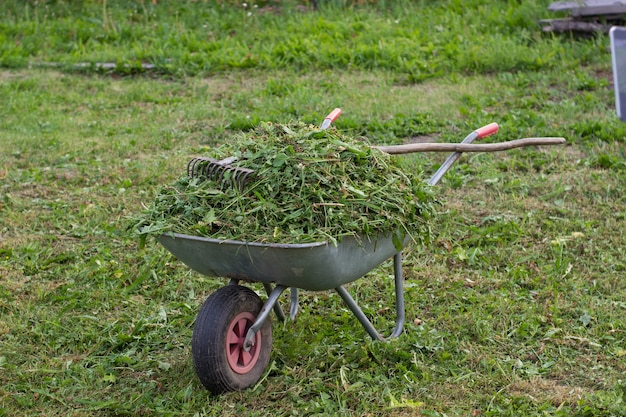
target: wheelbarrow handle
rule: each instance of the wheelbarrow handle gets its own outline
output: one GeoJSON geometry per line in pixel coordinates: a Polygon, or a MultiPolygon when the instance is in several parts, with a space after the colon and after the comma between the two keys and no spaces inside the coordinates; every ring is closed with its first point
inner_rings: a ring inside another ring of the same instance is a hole
{"type": "Polygon", "coordinates": [[[456,152],[460,153],[471,152],[492,152],[509,150],[522,147],[533,146],[560,145],[566,142],[564,138],[558,137],[540,137],[536,138],[525,138],[502,142],[482,144],[458,143],[418,143],[401,145],[381,146],[376,146],[377,149],[389,154],[403,154],[421,152],[456,152]]]}
{"type": "MultiPolygon", "coordinates": [[[[478,138],[483,138],[487,136],[495,134],[499,129],[498,124],[494,122],[475,130],[465,137],[461,144],[469,144],[478,138]]],[[[436,185],[461,155],[462,153],[458,151],[455,151],[448,157],[428,182],[429,185],[436,185]]]]}
{"type": "Polygon", "coordinates": [[[496,123],[491,123],[489,124],[484,126],[474,131],[477,135],[477,138],[483,138],[497,133],[499,129],[499,125],[496,123]]]}
{"type": "Polygon", "coordinates": [[[323,121],[320,127],[320,130],[324,130],[326,129],[341,115],[342,111],[340,108],[336,108],[328,114],[323,121]]]}

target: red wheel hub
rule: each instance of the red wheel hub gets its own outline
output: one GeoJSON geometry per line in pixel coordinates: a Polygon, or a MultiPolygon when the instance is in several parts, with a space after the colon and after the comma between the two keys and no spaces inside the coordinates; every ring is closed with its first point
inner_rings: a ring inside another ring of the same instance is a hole
{"type": "Polygon", "coordinates": [[[254,340],[254,344],[247,352],[244,348],[244,343],[248,330],[255,323],[255,318],[250,312],[241,312],[233,319],[228,327],[226,338],[226,354],[228,363],[233,371],[239,374],[244,374],[250,371],[256,364],[260,354],[262,340],[260,331],[255,334],[254,340]]]}

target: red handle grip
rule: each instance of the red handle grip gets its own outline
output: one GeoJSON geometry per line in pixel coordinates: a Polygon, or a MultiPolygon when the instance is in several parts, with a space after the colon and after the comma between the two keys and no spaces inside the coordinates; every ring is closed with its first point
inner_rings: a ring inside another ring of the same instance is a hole
{"type": "Polygon", "coordinates": [[[335,108],[333,111],[326,116],[325,120],[329,120],[332,122],[333,122],[341,115],[342,111],[340,108],[335,108]]]}
{"type": "Polygon", "coordinates": [[[474,131],[478,134],[478,138],[483,138],[494,134],[498,132],[499,128],[498,124],[496,123],[491,123],[489,124],[484,126],[474,131]]]}

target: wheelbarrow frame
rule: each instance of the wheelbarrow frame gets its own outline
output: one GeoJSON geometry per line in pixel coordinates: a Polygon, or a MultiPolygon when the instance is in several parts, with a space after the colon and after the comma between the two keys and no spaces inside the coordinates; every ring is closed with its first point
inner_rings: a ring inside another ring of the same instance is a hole
{"type": "MultiPolygon", "coordinates": [[[[401,250],[396,249],[391,234],[374,239],[348,236],[336,245],[328,242],[319,242],[300,244],[285,244],[246,242],[233,240],[224,240],[174,233],[159,236],[159,242],[186,265],[204,275],[230,278],[233,285],[242,281],[263,283],[269,298],[245,337],[244,347],[251,348],[255,334],[261,327],[273,308],[281,321],[285,318],[277,302],[280,296],[287,288],[291,288],[290,317],[294,319],[298,309],[298,289],[317,291],[334,290],[339,294],[368,333],[375,340],[383,340],[399,336],[403,331],[405,316],[401,250]],[[394,278],[396,302],[396,325],[390,336],[385,338],[375,328],[343,285],[356,280],[380,265],[393,256],[394,261],[394,278]]],[[[452,152],[427,183],[432,186],[436,185],[460,156],[462,152],[452,152]]],[[[476,139],[495,134],[499,127],[495,122],[469,133],[461,143],[470,144],[476,139]]],[[[406,247],[409,239],[404,239],[401,246],[406,247]]]]}
{"type": "MultiPolygon", "coordinates": [[[[255,334],[269,314],[270,310],[274,309],[281,320],[284,315],[277,303],[278,298],[287,288],[291,289],[290,317],[294,320],[298,307],[298,289],[314,291],[334,290],[338,292],[373,339],[384,340],[368,320],[358,305],[343,286],[363,276],[392,257],[394,258],[394,268],[397,311],[404,310],[404,296],[402,285],[401,252],[395,248],[392,235],[384,235],[375,239],[346,237],[336,245],[328,242],[318,242],[306,244],[268,244],[206,238],[181,234],[165,234],[159,237],[160,243],[186,265],[203,275],[230,278],[232,284],[237,284],[241,281],[262,283],[267,291],[268,297],[255,323],[251,328],[246,338],[245,346],[251,346],[255,334]]],[[[404,320],[403,314],[399,314],[396,327],[391,337],[395,337],[401,333],[404,320]]],[[[403,247],[408,243],[409,239],[404,239],[403,247]]]]}
{"type": "MultiPolygon", "coordinates": [[[[314,291],[333,290],[337,292],[372,339],[382,341],[398,337],[402,334],[405,322],[404,280],[402,270],[402,251],[409,243],[408,236],[399,242],[390,233],[373,238],[347,236],[335,245],[329,242],[319,242],[295,244],[260,243],[215,239],[167,232],[158,238],[161,244],[186,265],[203,275],[230,278],[229,286],[237,286],[241,281],[263,283],[268,298],[255,316],[247,314],[243,334],[231,336],[244,354],[258,350],[256,344],[263,330],[271,342],[271,327],[268,318],[273,310],[282,322],[286,318],[277,300],[285,290],[290,289],[290,317],[294,320],[298,310],[298,289],[314,291]],[[390,335],[385,337],[376,329],[358,304],[344,286],[360,278],[393,257],[396,317],[395,326],[390,335]]],[[[492,123],[470,133],[460,143],[461,147],[450,155],[427,183],[433,186],[437,184],[454,163],[475,139],[488,136],[498,131],[498,124],[492,123]]],[[[249,381],[240,387],[226,382],[216,388],[219,392],[247,388],[249,381]]],[[[213,361],[216,354],[209,352],[199,352],[200,361],[213,361]]],[[[208,389],[212,383],[209,379],[216,375],[202,377],[196,362],[196,372],[208,389]]],[[[211,316],[204,308],[213,296],[219,296],[219,289],[205,303],[201,311],[202,319],[211,316]]],[[[399,145],[395,151],[392,147],[380,147],[384,151],[390,153],[406,153],[399,145]]],[[[231,369],[237,372],[236,360],[226,353],[231,369]]],[[[542,144],[562,144],[565,139],[559,138],[562,142],[548,141],[542,144]]],[[[194,331],[194,342],[204,336],[196,336],[196,327],[194,331]]],[[[206,370],[211,364],[202,362],[201,366],[206,370]]],[[[525,142],[516,146],[541,144],[525,142]]],[[[223,291],[224,294],[236,293],[233,287],[233,291],[223,291]]],[[[218,343],[210,348],[221,349],[218,343]]],[[[221,366],[227,367],[222,359],[221,366]]],[[[245,287],[238,288],[249,292],[245,287]]]]}

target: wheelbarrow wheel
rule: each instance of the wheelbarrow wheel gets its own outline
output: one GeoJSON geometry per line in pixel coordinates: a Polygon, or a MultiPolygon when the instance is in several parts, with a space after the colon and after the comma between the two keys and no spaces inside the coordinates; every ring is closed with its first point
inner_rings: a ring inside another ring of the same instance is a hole
{"type": "Polygon", "coordinates": [[[270,318],[266,319],[260,330],[256,333],[253,346],[247,351],[244,347],[244,340],[249,329],[262,309],[263,303],[258,295],[248,288],[236,285],[229,285],[218,290],[209,296],[202,306],[196,319],[192,339],[192,352],[196,373],[204,386],[210,391],[215,394],[246,389],[256,383],[262,376],[269,363],[272,344],[272,330],[270,318]]]}

